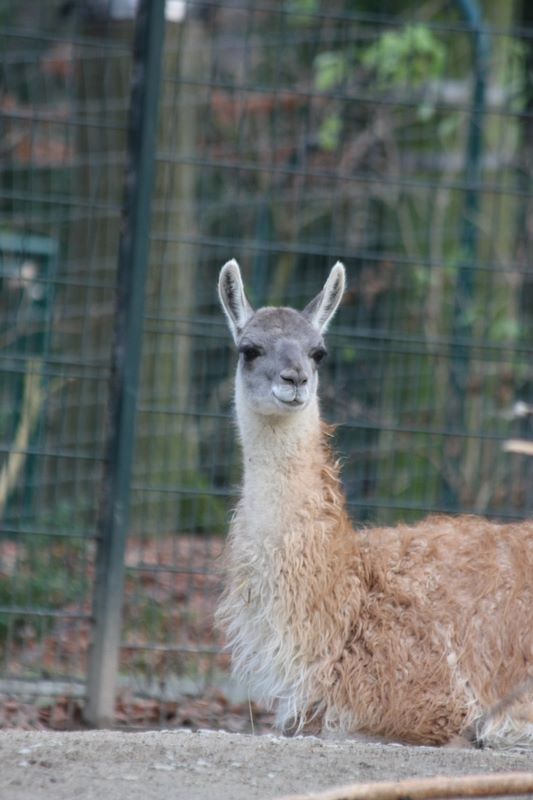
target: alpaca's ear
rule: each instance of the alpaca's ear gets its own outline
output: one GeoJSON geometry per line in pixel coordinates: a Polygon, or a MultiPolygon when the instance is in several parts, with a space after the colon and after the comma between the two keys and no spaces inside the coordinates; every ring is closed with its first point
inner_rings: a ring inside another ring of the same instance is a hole
{"type": "Polygon", "coordinates": [[[341,262],[337,262],[333,267],[327,280],[322,290],[305,308],[302,313],[320,333],[324,332],[332,319],[343,296],[345,285],[345,268],[341,262]]]}
{"type": "Polygon", "coordinates": [[[245,295],[244,289],[239,266],[236,260],[232,259],[223,266],[219,276],[218,289],[220,301],[227,318],[228,324],[235,342],[236,343],[246,323],[254,313],[245,295]]]}

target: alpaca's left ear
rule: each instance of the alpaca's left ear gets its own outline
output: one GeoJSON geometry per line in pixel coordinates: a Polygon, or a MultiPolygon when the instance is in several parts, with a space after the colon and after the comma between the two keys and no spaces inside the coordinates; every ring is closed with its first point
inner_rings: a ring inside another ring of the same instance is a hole
{"type": "Polygon", "coordinates": [[[345,268],[341,262],[337,262],[333,267],[327,280],[322,290],[305,308],[302,313],[317,330],[321,333],[325,332],[338,307],[343,295],[345,287],[345,268]]]}

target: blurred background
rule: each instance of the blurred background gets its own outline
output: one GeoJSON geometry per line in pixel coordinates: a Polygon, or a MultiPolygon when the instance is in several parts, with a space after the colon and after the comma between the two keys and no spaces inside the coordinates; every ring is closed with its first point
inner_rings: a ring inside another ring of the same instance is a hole
{"type": "MultiPolygon", "coordinates": [[[[533,508],[533,198],[533,5],[525,0],[244,0],[167,2],[165,24],[134,57],[136,0],[0,0],[0,725],[80,725],[87,694],[89,644],[105,622],[105,608],[98,608],[98,559],[116,559],[107,567],[124,607],[119,639],[118,695],[112,722],[124,725],[224,725],[242,731],[250,724],[248,702],[228,678],[228,660],[211,622],[220,582],[219,556],[241,473],[232,417],[232,382],[235,358],[214,290],[219,267],[232,256],[240,261],[252,303],[302,306],[318,291],[335,259],[346,262],[349,290],[329,335],[329,356],[321,375],[323,415],[337,426],[336,443],[353,521],[365,525],[418,520],[428,512],[477,513],[508,521],[530,516],[533,508]],[[119,321],[131,291],[144,298],[143,312],[133,320],[140,347],[134,366],[139,378],[124,387],[136,409],[129,426],[117,432],[112,415],[114,357],[129,343],[119,321]],[[136,220],[136,239],[149,247],[144,276],[120,259],[123,199],[134,190],[151,203],[151,212],[136,220]],[[155,142],[145,157],[154,171],[153,192],[135,162],[134,140],[146,111],[132,91],[132,76],[145,79],[149,97],[159,97],[155,142]],[[102,546],[112,534],[102,510],[117,481],[125,486],[124,549],[105,555],[102,546]],[[145,68],[153,54],[161,59],[160,74],[145,68]],[[113,464],[109,446],[127,454],[113,464]]],[[[166,4],[154,0],[150,15],[166,4]]]]}

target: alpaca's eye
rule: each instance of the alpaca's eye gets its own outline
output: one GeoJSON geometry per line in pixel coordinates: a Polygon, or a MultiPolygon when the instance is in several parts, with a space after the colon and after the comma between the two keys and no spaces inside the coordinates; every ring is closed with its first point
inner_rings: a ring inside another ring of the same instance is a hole
{"type": "Polygon", "coordinates": [[[323,348],[317,348],[311,352],[311,358],[316,362],[314,363],[319,364],[327,355],[327,351],[323,348]]]}
{"type": "Polygon", "coordinates": [[[239,353],[243,355],[244,360],[246,363],[250,363],[262,354],[259,348],[252,345],[244,345],[239,348],[239,353]]]}

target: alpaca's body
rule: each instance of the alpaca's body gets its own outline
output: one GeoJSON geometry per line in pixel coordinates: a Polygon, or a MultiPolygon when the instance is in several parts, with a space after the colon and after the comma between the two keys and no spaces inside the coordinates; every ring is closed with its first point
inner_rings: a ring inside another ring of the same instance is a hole
{"type": "Polygon", "coordinates": [[[361,732],[404,741],[443,744],[460,735],[489,743],[533,743],[533,709],[530,690],[512,704],[512,695],[533,680],[533,522],[500,526],[475,517],[431,517],[418,525],[354,532],[348,519],[336,465],[329,451],[326,429],[321,424],[315,395],[299,412],[281,416],[257,414],[247,401],[245,382],[238,376],[236,398],[244,467],[243,492],[232,523],[226,554],[227,585],[218,613],[232,649],[234,669],[247,678],[253,693],[279,701],[278,721],[281,726],[331,728],[347,733],[361,732]],[[491,708],[508,697],[508,706],[492,715],[491,708]]]}
{"type": "MultiPolygon", "coordinates": [[[[279,724],[300,725],[317,714],[317,722],[347,733],[358,731],[404,741],[441,744],[460,734],[494,743],[502,736],[514,739],[505,714],[484,726],[486,712],[533,674],[533,526],[529,523],[499,526],[475,517],[430,517],[418,525],[353,532],[346,516],[335,466],[328,458],[326,442],[316,449],[316,462],[322,473],[322,484],[310,491],[305,479],[309,441],[300,457],[278,463],[268,492],[252,476],[256,465],[247,460],[244,494],[235,514],[227,547],[228,585],[218,613],[228,632],[236,672],[247,677],[252,690],[263,697],[280,699],[279,724]]],[[[516,738],[533,737],[533,715],[530,728],[516,724],[516,738]]],[[[279,438],[270,430],[273,446],[279,438]]]]}

